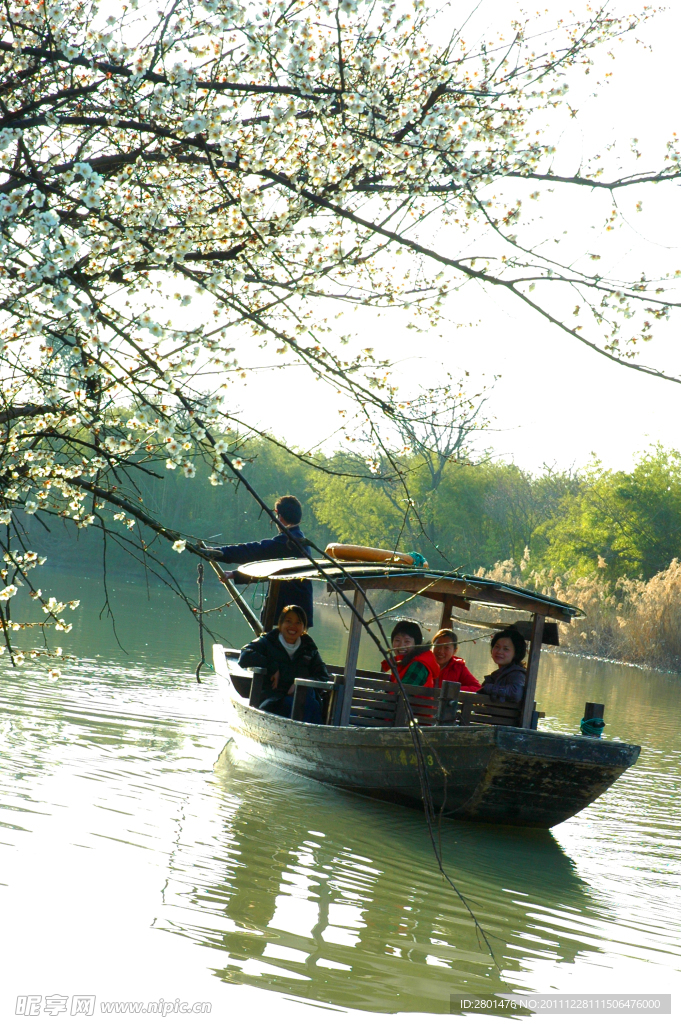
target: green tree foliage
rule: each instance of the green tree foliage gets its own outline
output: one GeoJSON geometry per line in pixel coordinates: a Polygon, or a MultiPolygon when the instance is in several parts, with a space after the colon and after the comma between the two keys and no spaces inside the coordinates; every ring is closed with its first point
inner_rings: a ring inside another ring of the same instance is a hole
{"type": "MultiPolygon", "coordinates": [[[[263,518],[253,500],[243,488],[229,483],[212,486],[210,482],[210,467],[200,464],[197,468],[197,477],[191,486],[179,475],[165,475],[162,481],[148,480],[144,487],[145,504],[165,521],[173,521],[186,536],[204,539],[212,537],[215,544],[221,545],[270,536],[273,528],[269,520],[263,518]]],[[[271,508],[280,494],[290,493],[299,494],[303,501],[309,489],[308,475],[312,472],[286,448],[262,441],[256,440],[245,443],[239,450],[242,459],[246,464],[244,470],[249,480],[271,508]]]]}
{"type": "MultiPolygon", "coordinates": [[[[524,560],[528,571],[539,569],[584,576],[598,570],[611,583],[624,576],[653,577],[681,554],[681,453],[658,446],[643,454],[631,472],[606,470],[596,461],[584,473],[562,472],[546,466],[540,474],[530,474],[512,464],[489,460],[476,464],[447,462],[434,489],[430,467],[416,455],[400,460],[403,481],[378,477],[372,481],[349,481],[341,477],[310,475],[306,496],[318,528],[335,540],[422,551],[433,566],[461,568],[469,572],[507,559],[524,560]],[[529,546],[531,559],[522,559],[529,546]]],[[[346,470],[351,466],[346,458],[336,455],[328,464],[346,470]]]]}
{"type": "Polygon", "coordinates": [[[588,469],[577,492],[566,496],[559,504],[554,515],[536,529],[532,539],[533,566],[585,575],[599,569],[612,582],[623,576],[640,576],[647,579],[664,569],[681,553],[681,453],[658,446],[643,455],[630,473],[605,470],[597,460],[588,469]]]}
{"type": "MultiPolygon", "coordinates": [[[[344,478],[315,476],[312,480],[311,507],[317,520],[338,541],[420,550],[434,567],[459,567],[469,572],[507,558],[520,559],[537,526],[554,514],[561,500],[580,485],[571,473],[558,473],[549,468],[536,477],[515,466],[489,460],[478,464],[449,462],[443,467],[437,487],[433,487],[431,468],[419,455],[399,460],[404,482],[396,478],[382,477],[372,481],[349,482],[344,478]]],[[[347,460],[337,457],[330,464],[347,466],[347,460]]]]}
{"type": "MultiPolygon", "coordinates": [[[[561,472],[549,467],[533,475],[514,465],[489,459],[474,463],[446,462],[434,488],[430,466],[417,454],[402,457],[397,465],[402,477],[389,465],[381,464],[379,474],[368,476],[365,460],[341,452],[320,460],[324,471],[307,465],[289,447],[254,437],[238,445],[245,474],[271,506],[282,493],[295,493],[305,505],[304,533],[323,548],[329,540],[421,551],[433,566],[474,571],[510,559],[526,566],[525,572],[547,569],[555,573],[585,576],[598,571],[605,582],[613,583],[623,576],[650,578],[681,554],[681,453],[657,447],[644,454],[630,473],[609,471],[595,460],[583,473],[561,472]]],[[[228,484],[212,486],[209,465],[199,464],[193,481],[168,473],[161,480],[147,475],[141,490],[145,509],[189,538],[200,538],[219,545],[269,537],[273,529],[243,488],[228,484]]],[[[63,564],[65,533],[73,524],[53,525],[47,536],[36,517],[26,517],[32,541],[49,555],[51,564],[63,564]]],[[[144,540],[173,573],[187,579],[194,570],[194,558],[181,557],[135,526],[129,539],[144,540]]],[[[79,543],[79,562],[97,567],[100,563],[101,535],[72,530],[79,543]]],[[[117,535],[109,535],[107,561],[110,569],[130,573],[131,566],[117,535]]]]}

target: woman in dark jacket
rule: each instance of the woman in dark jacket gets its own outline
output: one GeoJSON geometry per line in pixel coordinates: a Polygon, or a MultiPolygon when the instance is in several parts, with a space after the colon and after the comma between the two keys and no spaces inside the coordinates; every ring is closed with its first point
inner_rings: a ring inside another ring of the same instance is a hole
{"type": "MultiPolygon", "coordinates": [[[[295,678],[301,678],[328,681],[330,676],[314,642],[307,633],[307,617],[302,607],[290,604],[281,611],[277,628],[246,645],[242,650],[239,660],[239,666],[247,668],[265,668],[266,680],[263,686],[260,709],[287,717],[291,715],[295,678]]],[[[322,725],[321,708],[315,692],[308,689],[305,707],[304,721],[322,725]]]]}
{"type": "Polygon", "coordinates": [[[520,632],[512,627],[494,634],[491,641],[491,656],[497,667],[495,671],[485,677],[484,682],[478,693],[488,695],[493,701],[517,703],[522,699],[525,683],[525,669],[522,664],[526,651],[526,643],[520,632]]]}

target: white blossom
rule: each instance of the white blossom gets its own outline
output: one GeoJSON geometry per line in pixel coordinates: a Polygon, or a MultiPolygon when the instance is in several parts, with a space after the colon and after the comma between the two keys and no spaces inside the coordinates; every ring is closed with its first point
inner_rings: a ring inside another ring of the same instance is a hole
{"type": "MultiPolygon", "coordinates": [[[[234,474],[214,456],[228,455],[249,425],[235,424],[239,385],[248,374],[227,342],[232,332],[254,353],[273,340],[279,354],[308,367],[313,378],[334,382],[343,396],[347,417],[409,414],[394,407],[395,385],[370,349],[352,357],[325,319],[330,302],[387,305],[437,327],[450,293],[482,275],[488,288],[520,297],[557,294],[541,308],[552,322],[563,321],[561,279],[583,298],[567,330],[624,363],[674,307],[666,282],[611,280],[593,266],[600,253],[561,263],[533,246],[536,229],[522,202],[558,185],[544,180],[556,171],[555,138],[536,127],[560,114],[574,69],[588,69],[594,53],[637,27],[638,20],[599,9],[583,22],[567,18],[540,36],[553,60],[538,73],[534,43],[520,24],[501,50],[496,35],[471,47],[458,38],[444,61],[438,21],[422,0],[376,6],[352,0],[254,6],[234,0],[207,0],[137,13],[134,0],[104,18],[93,0],[6,1],[0,13],[8,46],[0,70],[4,108],[0,160],[6,178],[0,198],[0,256],[4,272],[0,354],[3,365],[3,410],[35,408],[3,423],[1,524],[12,532],[13,512],[71,521],[79,528],[135,529],[136,519],[115,505],[144,468],[183,472],[178,485],[192,487],[199,458],[212,463],[211,485],[227,483],[234,474]]],[[[596,202],[602,167],[584,157],[578,183],[585,202],[596,202]]],[[[69,631],[59,616],[66,603],[31,590],[55,630],[69,631]]],[[[681,153],[672,141],[659,178],[681,176],[681,153]]],[[[45,558],[35,553],[6,561],[31,572],[45,558]]],[[[380,472],[381,462],[373,449],[366,458],[370,473],[380,472]]],[[[278,405],[261,410],[277,423],[278,405]]]]}

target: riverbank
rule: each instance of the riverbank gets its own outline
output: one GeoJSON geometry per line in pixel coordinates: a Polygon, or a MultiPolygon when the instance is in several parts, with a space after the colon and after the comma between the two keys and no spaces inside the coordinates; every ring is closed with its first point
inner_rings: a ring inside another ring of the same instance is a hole
{"type": "Polygon", "coordinates": [[[586,616],[559,627],[561,647],[568,652],[669,672],[681,672],[681,563],[675,558],[667,568],[647,580],[622,577],[613,585],[597,572],[581,577],[561,576],[547,572],[526,572],[512,560],[498,563],[490,570],[481,569],[480,573],[503,582],[529,587],[581,608],[586,616]]]}

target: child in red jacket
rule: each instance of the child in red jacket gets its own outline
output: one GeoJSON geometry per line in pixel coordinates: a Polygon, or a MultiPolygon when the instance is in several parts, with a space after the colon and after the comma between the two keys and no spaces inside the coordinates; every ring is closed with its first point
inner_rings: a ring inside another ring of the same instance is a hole
{"type": "Polygon", "coordinates": [[[467,667],[463,659],[455,656],[458,649],[458,637],[451,629],[442,629],[433,637],[432,646],[432,651],[440,669],[435,685],[440,687],[444,681],[460,682],[462,691],[477,692],[482,685],[472,674],[467,667]]]}
{"type": "MultiPolygon", "coordinates": [[[[438,686],[437,677],[439,666],[431,650],[424,644],[421,630],[417,623],[409,620],[402,620],[392,629],[391,638],[393,653],[403,684],[430,687],[438,686]]],[[[391,671],[393,679],[393,674],[388,663],[384,661],[381,666],[383,672],[391,671]]]]}

